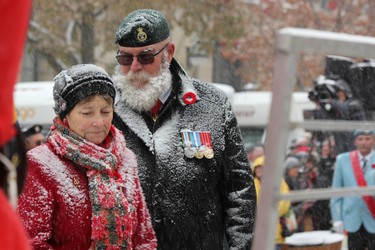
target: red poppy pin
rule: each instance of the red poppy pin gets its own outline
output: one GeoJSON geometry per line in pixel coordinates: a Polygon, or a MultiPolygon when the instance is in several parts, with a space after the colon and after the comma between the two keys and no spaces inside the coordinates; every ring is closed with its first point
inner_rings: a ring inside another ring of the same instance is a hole
{"type": "Polygon", "coordinates": [[[375,164],[372,164],[371,167],[373,169],[375,169],[375,164]]]}
{"type": "Polygon", "coordinates": [[[188,92],[183,95],[183,100],[185,104],[189,105],[195,103],[197,98],[195,93],[193,92],[188,92]]]}

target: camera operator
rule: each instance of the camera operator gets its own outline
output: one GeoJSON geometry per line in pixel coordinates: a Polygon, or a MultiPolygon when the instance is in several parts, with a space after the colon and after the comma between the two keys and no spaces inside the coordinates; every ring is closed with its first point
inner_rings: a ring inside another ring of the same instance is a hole
{"type": "MultiPolygon", "coordinates": [[[[315,85],[313,90],[309,92],[309,98],[317,104],[317,108],[314,112],[314,119],[331,120],[365,120],[365,111],[360,100],[353,98],[352,91],[346,81],[340,78],[336,79],[329,79],[324,76],[320,76],[314,81],[315,85]]],[[[353,136],[351,132],[339,131],[331,133],[334,139],[334,155],[356,149],[353,143],[353,136]]],[[[329,133],[317,133],[317,140],[321,142],[325,141],[329,137],[329,133]]]]}

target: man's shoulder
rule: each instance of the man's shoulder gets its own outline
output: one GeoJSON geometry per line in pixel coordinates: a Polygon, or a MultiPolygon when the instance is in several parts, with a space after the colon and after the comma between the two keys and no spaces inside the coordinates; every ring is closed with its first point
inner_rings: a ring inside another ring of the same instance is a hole
{"type": "Polygon", "coordinates": [[[336,158],[336,160],[337,162],[342,161],[347,161],[350,157],[351,150],[350,152],[346,152],[338,154],[336,158]]]}
{"type": "Polygon", "coordinates": [[[215,102],[226,101],[227,97],[224,92],[212,84],[198,79],[190,76],[185,72],[177,61],[173,59],[170,66],[172,74],[181,79],[182,86],[183,87],[179,86],[183,92],[187,89],[191,89],[192,85],[200,99],[215,102]]]}
{"type": "Polygon", "coordinates": [[[213,84],[201,81],[193,78],[192,81],[193,85],[197,91],[199,98],[208,101],[219,103],[224,102],[227,100],[227,96],[219,89],[215,86],[213,84]]]}

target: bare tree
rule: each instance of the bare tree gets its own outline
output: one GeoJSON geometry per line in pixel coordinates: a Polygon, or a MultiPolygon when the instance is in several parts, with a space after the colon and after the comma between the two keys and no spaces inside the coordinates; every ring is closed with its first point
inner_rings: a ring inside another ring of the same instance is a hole
{"type": "MultiPolygon", "coordinates": [[[[49,65],[54,69],[55,73],[76,63],[95,63],[112,68],[116,61],[106,62],[101,58],[108,52],[115,53],[114,34],[121,20],[131,11],[138,8],[152,8],[160,10],[165,13],[172,27],[178,26],[183,28],[186,34],[194,36],[201,50],[205,51],[208,55],[217,50],[230,63],[234,65],[235,73],[245,82],[256,81],[260,83],[263,89],[269,89],[273,80],[274,47],[276,31],[284,27],[292,27],[307,28],[371,36],[375,34],[375,29],[371,21],[374,15],[374,3],[369,0],[325,0],[326,5],[322,5],[323,1],[275,0],[264,0],[258,5],[236,0],[201,0],[197,1],[181,0],[148,1],[142,0],[137,1],[125,0],[120,1],[112,0],[101,1],[97,0],[78,1],[74,0],[58,0],[52,1],[34,0],[32,17],[28,37],[28,45],[31,53],[38,53],[47,60],[49,65]]],[[[298,88],[305,88],[310,86],[312,81],[322,70],[323,57],[308,55],[302,55],[297,78],[301,84],[298,88]]]]}

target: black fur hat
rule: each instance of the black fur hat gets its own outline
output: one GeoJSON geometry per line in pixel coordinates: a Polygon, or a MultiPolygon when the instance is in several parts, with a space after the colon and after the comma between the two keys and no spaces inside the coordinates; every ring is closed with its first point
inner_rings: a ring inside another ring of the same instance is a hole
{"type": "Polygon", "coordinates": [[[115,89],[112,80],[106,71],[101,67],[91,64],[78,64],[66,70],[61,71],[54,79],[53,94],[55,105],[54,109],[56,114],[62,119],[70,112],[79,101],[89,96],[97,94],[107,94],[111,96],[114,101],[115,99],[115,89]]]}

